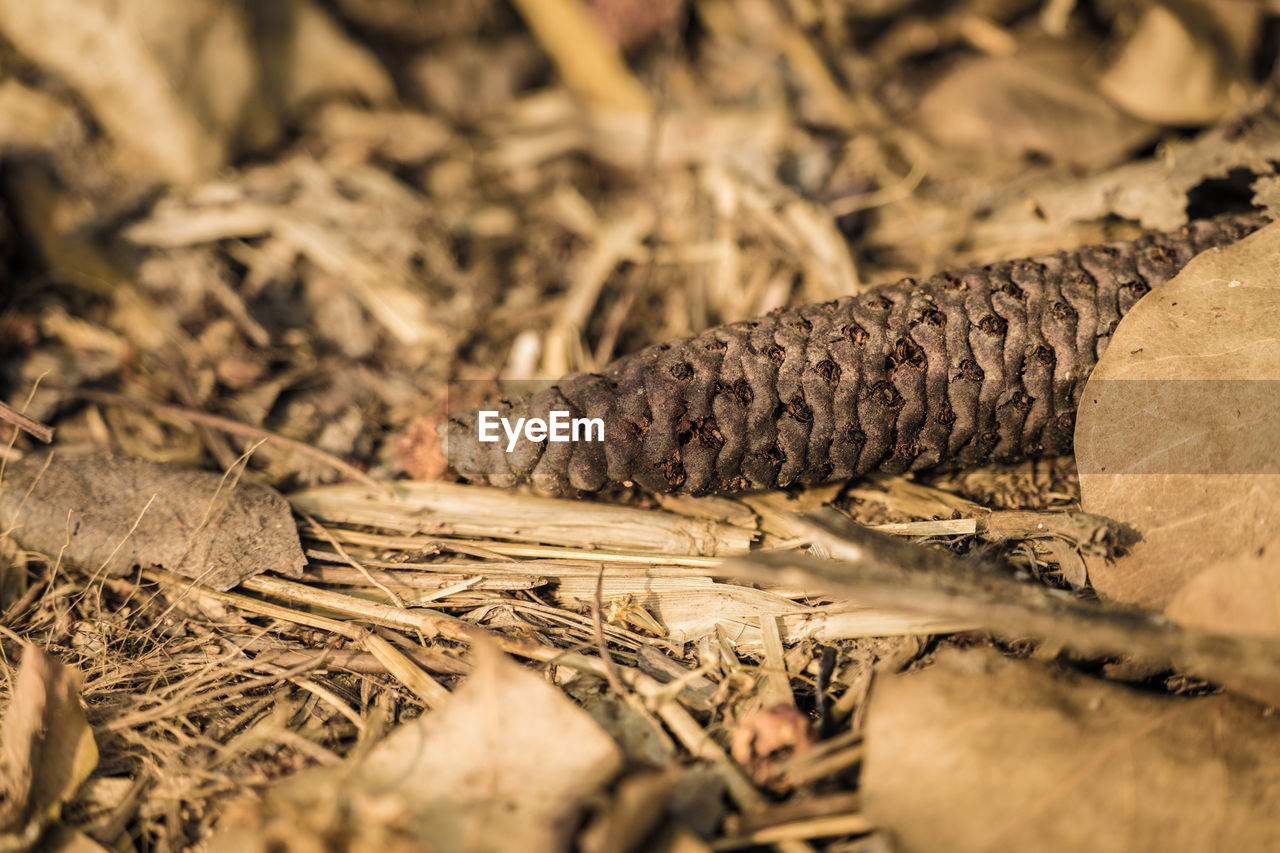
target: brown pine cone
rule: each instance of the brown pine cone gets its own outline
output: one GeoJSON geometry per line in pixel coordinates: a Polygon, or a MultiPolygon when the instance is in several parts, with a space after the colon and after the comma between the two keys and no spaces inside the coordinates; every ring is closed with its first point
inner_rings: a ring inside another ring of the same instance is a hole
{"type": "Polygon", "coordinates": [[[442,430],[450,462],[465,477],[503,487],[528,480],[549,493],[599,489],[608,483],[634,481],[654,491],[701,494],[819,483],[877,470],[896,473],[947,464],[962,466],[1070,451],[1080,392],[1119,320],[1150,289],[1171,279],[1196,253],[1241,239],[1267,222],[1261,214],[1239,214],[1198,221],[1171,232],[931,276],[923,281],[907,279],[851,297],[771,313],[759,319],[714,328],[622,357],[597,374],[575,374],[532,396],[492,406],[503,417],[546,417],[554,409],[604,421],[604,441],[568,443],[518,440],[509,454],[506,440],[480,443],[475,410],[453,417],[442,430]]]}

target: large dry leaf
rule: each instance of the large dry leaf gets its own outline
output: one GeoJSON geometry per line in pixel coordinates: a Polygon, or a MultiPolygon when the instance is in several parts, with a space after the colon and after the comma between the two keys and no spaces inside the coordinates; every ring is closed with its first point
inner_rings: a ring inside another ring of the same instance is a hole
{"type": "Polygon", "coordinates": [[[1205,567],[1238,551],[1256,548],[1275,536],[1280,518],[1280,384],[1280,224],[1273,224],[1232,246],[1196,257],[1175,279],[1143,299],[1120,324],[1083,392],[1075,440],[1084,509],[1132,525],[1143,537],[1126,556],[1093,572],[1094,587],[1110,598],[1161,609],[1188,579],[1205,567]]]}
{"type": "Polygon", "coordinates": [[[284,102],[292,111],[301,108],[308,102],[328,93],[357,94],[374,103],[387,103],[395,99],[394,85],[380,61],[368,48],[346,36],[322,5],[311,0],[292,0],[290,26],[285,32],[277,33],[262,47],[262,57],[268,65],[286,56],[290,64],[278,72],[284,102]]]}
{"type": "Polygon", "coordinates": [[[167,568],[218,589],[229,589],[248,577],[270,570],[299,578],[305,561],[288,503],[272,489],[214,473],[178,468],[111,453],[63,454],[55,452],[33,454],[8,467],[0,487],[0,529],[8,531],[22,546],[97,572],[122,573],[136,566],[167,568]]]}
{"type": "Polygon", "coordinates": [[[530,853],[566,850],[587,798],[598,796],[623,765],[622,752],[591,716],[543,678],[511,661],[489,643],[475,646],[476,669],[443,707],[395,730],[353,766],[318,771],[293,778],[267,794],[264,802],[243,803],[223,817],[220,831],[211,844],[212,853],[248,853],[321,850],[325,841],[341,837],[344,850],[382,853],[401,850],[464,851],[520,850],[530,853]]]}
{"type": "Polygon", "coordinates": [[[1033,152],[1046,155],[1058,162],[1094,167],[1109,165],[1151,137],[1152,126],[1124,114],[1099,94],[1084,73],[1088,48],[1048,44],[1011,56],[975,58],[949,72],[922,99],[919,109],[923,129],[938,141],[995,154],[1018,156],[1033,152]]]}
{"type": "Polygon", "coordinates": [[[59,816],[62,805],[69,801],[97,765],[98,750],[79,700],[79,674],[32,645],[26,645],[0,731],[3,760],[0,772],[0,850],[31,849],[48,824],[59,816]]]}
{"type": "Polygon", "coordinates": [[[870,817],[895,835],[901,851],[1088,851],[1092,853],[1280,849],[1280,813],[1267,805],[1280,799],[1280,723],[1260,706],[1225,696],[1191,699],[1151,696],[1104,682],[1056,676],[1034,663],[1004,659],[990,652],[951,652],[926,671],[883,679],[873,688],[867,721],[864,808],[870,817]]]}

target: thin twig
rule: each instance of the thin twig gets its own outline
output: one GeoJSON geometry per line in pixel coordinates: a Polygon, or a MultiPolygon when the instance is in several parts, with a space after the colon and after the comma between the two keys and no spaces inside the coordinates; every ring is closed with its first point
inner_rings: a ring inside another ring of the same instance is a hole
{"type": "Polygon", "coordinates": [[[377,580],[365,566],[349,554],[332,534],[314,518],[308,514],[299,510],[299,515],[307,522],[313,533],[328,542],[335,550],[341,559],[357,570],[371,584],[386,594],[396,606],[402,609],[407,609],[406,603],[392,588],[377,580]]]}
{"type": "Polygon", "coordinates": [[[54,429],[15,410],[4,402],[0,401],[0,420],[10,423],[46,444],[52,441],[54,434],[54,429]]]}
{"type": "Polygon", "coordinates": [[[594,594],[594,602],[593,625],[597,647],[601,657],[604,662],[606,679],[614,693],[620,696],[624,694],[623,686],[618,673],[617,666],[609,650],[603,628],[603,597],[602,592],[605,567],[602,562],[598,570],[594,594]]]}

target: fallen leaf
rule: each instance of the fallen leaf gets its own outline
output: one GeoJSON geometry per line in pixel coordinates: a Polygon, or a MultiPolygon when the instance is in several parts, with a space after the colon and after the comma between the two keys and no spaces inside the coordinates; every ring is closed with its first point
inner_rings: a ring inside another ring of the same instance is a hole
{"type": "MultiPolygon", "coordinates": [[[[1183,626],[1227,633],[1265,637],[1280,637],[1280,536],[1257,548],[1236,553],[1213,563],[1196,574],[1179,589],[1163,612],[1167,618],[1183,626]]],[[[1215,680],[1234,692],[1280,707],[1280,683],[1274,678],[1252,677],[1228,671],[1216,674],[1215,680]]]]}
{"type": "Polygon", "coordinates": [[[264,851],[325,849],[330,838],[343,838],[343,849],[389,852],[428,849],[438,852],[484,850],[557,851],[567,849],[586,800],[598,795],[624,764],[621,751],[588,714],[540,676],[516,664],[488,643],[475,645],[476,669],[443,706],[393,731],[353,765],[304,773],[267,792],[262,803],[241,803],[224,816],[209,849],[215,853],[260,853],[264,851]]]}
{"type": "Polygon", "coordinates": [[[898,851],[1089,851],[1093,853],[1280,849],[1280,813],[1262,805],[1280,798],[1280,722],[1258,705],[1223,695],[1192,699],[1150,696],[1128,688],[1077,676],[1063,677],[1031,662],[1005,659],[993,653],[949,651],[925,671],[879,679],[871,694],[865,739],[867,752],[862,778],[865,812],[895,836],[898,851]]]}
{"type": "Polygon", "coordinates": [[[590,694],[580,697],[582,706],[619,747],[632,765],[646,767],[671,767],[677,763],[677,749],[670,736],[653,715],[616,694],[610,693],[600,694],[593,679],[588,679],[588,685],[582,689],[590,694]]]}
{"type": "Polygon", "coordinates": [[[262,56],[269,63],[286,56],[289,65],[280,71],[276,82],[282,86],[284,102],[292,112],[304,107],[307,102],[327,93],[357,94],[374,103],[385,103],[394,99],[394,85],[380,61],[369,49],[347,37],[321,4],[308,0],[291,0],[288,29],[279,33],[272,33],[278,40],[263,45],[262,56]]]}
{"type": "Polygon", "coordinates": [[[261,82],[243,12],[235,4],[206,0],[157,5],[144,0],[125,0],[106,4],[89,0],[0,0],[0,31],[22,54],[66,80],[85,100],[111,136],[144,156],[154,170],[169,180],[183,182],[210,175],[227,162],[233,138],[261,82]]]}
{"type": "Polygon", "coordinates": [[[34,646],[25,643],[22,659],[13,685],[12,696],[0,728],[3,762],[0,766],[0,850],[32,850],[43,832],[60,816],[62,806],[70,801],[98,763],[98,749],[79,700],[79,672],[62,664],[34,646]]]}
{"type": "Polygon", "coordinates": [[[1274,224],[1229,247],[1195,257],[1177,277],[1145,298],[1124,317],[1083,391],[1075,439],[1083,509],[1131,525],[1142,537],[1124,558],[1097,566],[1092,578],[1096,590],[1113,599],[1162,609],[1188,579],[1205,567],[1236,552],[1260,546],[1276,535],[1280,519],[1280,418],[1280,337],[1280,225],[1274,224]]]}
{"type": "Polygon", "coordinates": [[[1280,196],[1273,163],[1280,162],[1280,123],[1269,107],[1223,122],[1193,139],[1162,141],[1158,156],[1125,163],[1103,172],[1068,181],[1057,175],[1017,194],[988,217],[974,223],[971,238],[977,244],[1039,245],[1047,249],[1061,248],[1064,233],[1070,235],[1075,224],[1113,217],[1133,220],[1149,230],[1173,230],[1187,222],[1188,195],[1208,182],[1225,180],[1235,176],[1259,175],[1252,203],[1269,211],[1273,218],[1280,218],[1280,196]]]}
{"type": "Polygon", "coordinates": [[[412,779],[411,808],[438,849],[502,849],[518,838],[520,850],[563,850],[585,799],[596,792],[622,768],[622,752],[589,715],[542,678],[485,644],[475,645],[476,671],[457,691],[452,701],[417,725],[401,728],[372,751],[353,779],[354,784],[384,790],[412,779]]]}
{"type": "Polygon", "coordinates": [[[32,62],[62,79],[79,94],[110,137],[135,156],[138,165],[151,176],[182,184],[213,176],[239,152],[264,147],[276,139],[288,114],[327,93],[357,94],[372,103],[393,100],[394,85],[373,53],[346,36],[320,4],[307,0],[287,0],[266,10],[224,0],[193,0],[158,5],[147,0],[118,0],[109,4],[90,0],[0,0],[0,33],[32,62]]]}
{"type": "Polygon", "coordinates": [[[119,574],[137,566],[162,567],[224,590],[266,570],[300,578],[305,560],[288,503],[272,489],[214,473],[178,468],[111,453],[73,454],[47,452],[32,454],[7,467],[0,489],[0,524],[22,547],[64,560],[89,570],[119,574]]]}
{"type": "Polygon", "coordinates": [[[1154,3],[1147,7],[1116,59],[1098,82],[1100,90],[1131,115],[1151,122],[1168,125],[1191,125],[1208,123],[1243,105],[1248,93],[1242,72],[1245,58],[1232,55],[1230,45],[1210,10],[1189,4],[1169,5],[1154,3]]]}
{"type": "Polygon", "coordinates": [[[58,139],[69,145],[83,134],[80,121],[74,108],[46,93],[24,85],[12,78],[0,82],[0,139],[6,152],[28,150],[38,150],[49,145],[51,140],[58,139]]]}
{"type": "Polygon", "coordinates": [[[618,784],[608,803],[604,805],[588,827],[584,829],[578,840],[579,848],[583,853],[609,853],[620,851],[644,849],[644,842],[660,824],[670,827],[672,822],[667,814],[667,806],[677,785],[684,775],[680,770],[669,766],[665,771],[643,770],[627,777],[618,784]]]}
{"type": "Polygon", "coordinates": [[[919,107],[921,127],[938,142],[996,155],[1021,156],[1036,152],[1057,162],[1092,167],[1108,166],[1149,139],[1154,131],[1150,125],[1123,113],[1101,96],[1084,72],[1088,49],[1085,45],[1068,46],[1040,43],[1012,56],[977,57],[958,65],[937,82],[922,98],[919,107]]]}
{"type": "Polygon", "coordinates": [[[1202,569],[1178,590],[1164,611],[1168,618],[1185,626],[1211,630],[1280,638],[1280,537],[1275,537],[1255,549],[1233,554],[1202,569]]]}

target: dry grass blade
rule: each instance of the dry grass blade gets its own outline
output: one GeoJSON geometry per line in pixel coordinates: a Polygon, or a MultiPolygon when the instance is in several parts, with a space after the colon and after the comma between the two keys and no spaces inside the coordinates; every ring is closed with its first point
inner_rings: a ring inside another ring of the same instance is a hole
{"type": "Polygon", "coordinates": [[[712,556],[743,552],[750,546],[754,533],[740,527],[665,513],[611,505],[582,503],[444,483],[398,482],[392,486],[395,500],[359,487],[334,486],[314,488],[290,495],[291,502],[302,511],[334,524],[368,526],[387,531],[486,537],[532,543],[579,546],[590,543],[601,549],[686,555],[712,556]]]}

